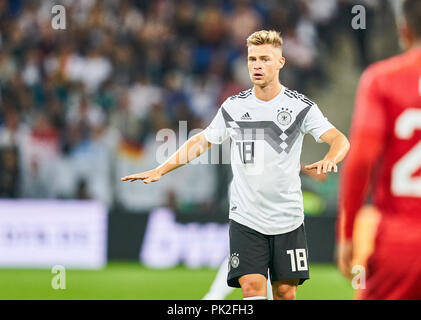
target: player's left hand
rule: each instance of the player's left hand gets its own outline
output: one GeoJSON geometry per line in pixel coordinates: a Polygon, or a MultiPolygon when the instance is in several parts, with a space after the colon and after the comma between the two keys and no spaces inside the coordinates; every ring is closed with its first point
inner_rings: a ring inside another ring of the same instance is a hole
{"type": "Polygon", "coordinates": [[[317,169],[317,174],[325,173],[324,174],[332,172],[332,169],[336,174],[338,171],[338,169],[336,164],[335,161],[328,159],[324,159],[309,165],[306,165],[304,168],[307,170],[317,169]]]}
{"type": "Polygon", "coordinates": [[[352,240],[347,240],[349,241],[342,241],[337,245],[336,252],[336,259],[337,265],[341,273],[345,276],[351,279],[352,278],[351,267],[353,255],[353,245],[352,240]]]}

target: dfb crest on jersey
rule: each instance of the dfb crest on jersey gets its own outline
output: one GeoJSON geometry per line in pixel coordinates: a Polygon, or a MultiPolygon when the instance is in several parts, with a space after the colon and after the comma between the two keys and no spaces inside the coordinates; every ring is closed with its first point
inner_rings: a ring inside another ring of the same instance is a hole
{"type": "Polygon", "coordinates": [[[238,253],[233,253],[230,258],[230,264],[232,268],[236,268],[238,267],[240,262],[239,255],[238,253]]]}
{"type": "Polygon", "coordinates": [[[281,108],[283,109],[277,111],[280,111],[277,116],[277,121],[283,126],[285,126],[291,123],[292,119],[291,113],[292,115],[292,110],[291,110],[287,108],[281,108]]]}

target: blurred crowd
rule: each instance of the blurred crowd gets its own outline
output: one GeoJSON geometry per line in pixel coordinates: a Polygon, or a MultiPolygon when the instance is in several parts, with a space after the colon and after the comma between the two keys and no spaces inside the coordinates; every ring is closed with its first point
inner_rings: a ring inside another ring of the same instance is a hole
{"type": "MultiPolygon", "coordinates": [[[[221,0],[217,1],[191,0],[101,0],[37,0],[0,0],[0,197],[7,197],[100,199],[109,206],[119,204],[129,209],[144,210],[163,203],[188,207],[193,202],[212,204],[219,189],[218,166],[198,166],[180,169],[180,173],[169,174],[167,180],[153,186],[139,184],[120,183],[119,177],[156,166],[155,151],[159,146],[155,134],[162,128],[172,128],[177,134],[180,121],[187,121],[188,130],[206,127],[220,105],[227,97],[251,86],[247,69],[245,38],[259,29],[276,29],[282,32],[287,67],[282,72],[282,81],[289,87],[305,92],[310,85],[326,86],[329,82],[321,57],[334,54],[335,40],[343,32],[350,32],[351,6],[362,1],[318,0],[221,0]],[[66,30],[54,30],[51,25],[52,14],[51,9],[57,3],[66,8],[66,30]]],[[[365,46],[365,33],[359,31],[355,48],[359,53],[359,68],[370,63],[365,46]]],[[[369,14],[382,6],[382,1],[367,1],[366,7],[369,14]]]]}

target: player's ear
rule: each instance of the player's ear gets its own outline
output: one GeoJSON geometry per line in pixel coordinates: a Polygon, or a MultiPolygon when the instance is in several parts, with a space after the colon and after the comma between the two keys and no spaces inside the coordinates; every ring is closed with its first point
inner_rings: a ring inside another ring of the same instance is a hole
{"type": "Polygon", "coordinates": [[[415,38],[409,27],[408,23],[404,20],[403,20],[399,23],[398,27],[400,38],[400,44],[403,49],[406,50],[410,48],[413,45],[415,38]]]}
{"type": "Polygon", "coordinates": [[[286,60],[282,55],[279,59],[280,70],[281,69],[284,67],[284,66],[286,62],[286,60]]]}

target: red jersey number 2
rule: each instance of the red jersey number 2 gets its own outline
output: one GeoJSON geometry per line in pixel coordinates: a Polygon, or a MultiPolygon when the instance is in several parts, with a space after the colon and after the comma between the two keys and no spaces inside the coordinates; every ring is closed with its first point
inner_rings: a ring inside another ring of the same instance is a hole
{"type": "MultiPolygon", "coordinates": [[[[421,197],[421,177],[413,177],[412,175],[421,165],[421,141],[420,141],[400,159],[395,164],[392,169],[392,173],[391,190],[394,195],[398,196],[417,197],[421,197]]],[[[396,120],[394,131],[396,135],[399,139],[409,139],[412,137],[416,130],[421,130],[421,110],[412,108],[404,111],[396,120]]],[[[421,76],[419,82],[419,92],[421,97],[421,76]]]]}

